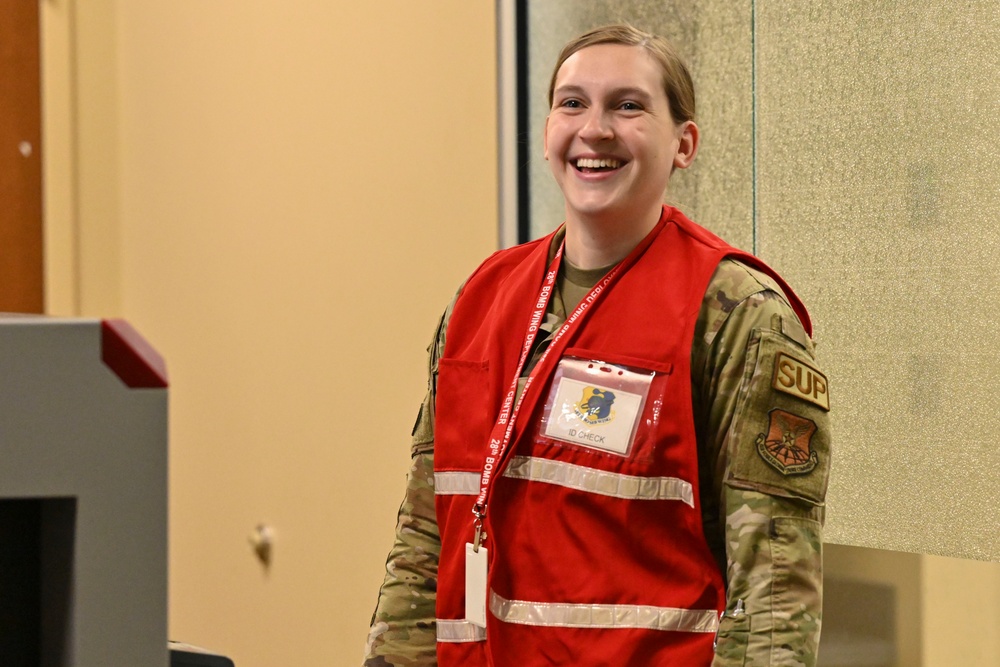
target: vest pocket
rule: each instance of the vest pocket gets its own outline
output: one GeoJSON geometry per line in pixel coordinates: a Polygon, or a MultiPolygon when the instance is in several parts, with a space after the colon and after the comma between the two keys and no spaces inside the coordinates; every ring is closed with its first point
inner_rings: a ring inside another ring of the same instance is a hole
{"type": "Polygon", "coordinates": [[[440,359],[435,412],[435,468],[465,467],[471,464],[473,468],[482,464],[482,455],[488,440],[495,416],[491,414],[489,403],[489,361],[472,361],[452,359],[440,359]]]}

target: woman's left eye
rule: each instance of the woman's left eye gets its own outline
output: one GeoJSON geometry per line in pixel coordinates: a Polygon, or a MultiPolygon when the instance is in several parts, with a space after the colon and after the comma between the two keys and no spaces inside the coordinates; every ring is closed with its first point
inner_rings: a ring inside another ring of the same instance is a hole
{"type": "Polygon", "coordinates": [[[626,101],[619,105],[619,109],[624,110],[631,111],[635,111],[642,110],[642,108],[639,104],[630,101],[626,101]]]}

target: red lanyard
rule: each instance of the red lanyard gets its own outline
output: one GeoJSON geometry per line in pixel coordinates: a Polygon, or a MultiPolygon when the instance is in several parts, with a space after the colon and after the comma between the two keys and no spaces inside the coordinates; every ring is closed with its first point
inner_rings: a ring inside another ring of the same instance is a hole
{"type": "MultiPolygon", "coordinates": [[[[473,508],[476,518],[478,547],[479,528],[486,511],[486,499],[490,488],[493,473],[509,445],[513,429],[524,395],[523,390],[515,406],[514,399],[517,394],[518,383],[545,314],[554,288],[565,243],[562,242],[547,272],[528,325],[519,359],[510,388],[505,398],[496,422],[491,432],[491,436],[481,475],[481,489],[473,508]]],[[[526,389],[535,372],[531,372],[525,385],[526,389]]],[[[539,367],[536,363],[535,370],[539,367]]]]}
{"type": "Polygon", "coordinates": [[[560,340],[579,325],[583,316],[607,290],[612,281],[626,268],[632,265],[645,250],[655,237],[663,223],[662,223],[640,243],[627,258],[611,269],[579,304],[557,333],[526,379],[523,389],[515,404],[519,380],[546,312],[554,288],[565,243],[561,244],[546,274],[527,328],[520,358],[511,383],[491,435],[482,470],[480,492],[473,507],[475,535],[474,545],[477,551],[481,540],[482,522],[487,510],[487,501],[492,485],[493,475],[502,463],[511,441],[515,424],[524,398],[548,355],[556,349],[560,340]]]}

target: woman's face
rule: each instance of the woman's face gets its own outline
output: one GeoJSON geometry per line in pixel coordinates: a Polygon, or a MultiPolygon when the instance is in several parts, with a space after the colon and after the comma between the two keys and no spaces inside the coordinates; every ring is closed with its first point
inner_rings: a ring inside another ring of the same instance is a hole
{"type": "Polygon", "coordinates": [[[606,218],[629,221],[658,216],[664,193],[673,167],[687,167],[693,158],[697,140],[691,140],[691,122],[675,125],[671,116],[659,66],[641,47],[613,44],[600,44],[585,48],[571,55],[561,66],[556,76],[552,107],[545,126],[545,156],[562,191],[566,205],[567,221],[606,218]]]}

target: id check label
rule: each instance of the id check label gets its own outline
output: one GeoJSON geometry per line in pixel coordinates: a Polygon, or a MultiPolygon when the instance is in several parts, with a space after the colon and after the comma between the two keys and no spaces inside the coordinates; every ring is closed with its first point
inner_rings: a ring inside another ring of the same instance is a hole
{"type": "Polygon", "coordinates": [[[551,410],[544,432],[544,436],[565,442],[622,455],[628,453],[643,401],[642,395],[562,376],[552,402],[551,410]]]}

